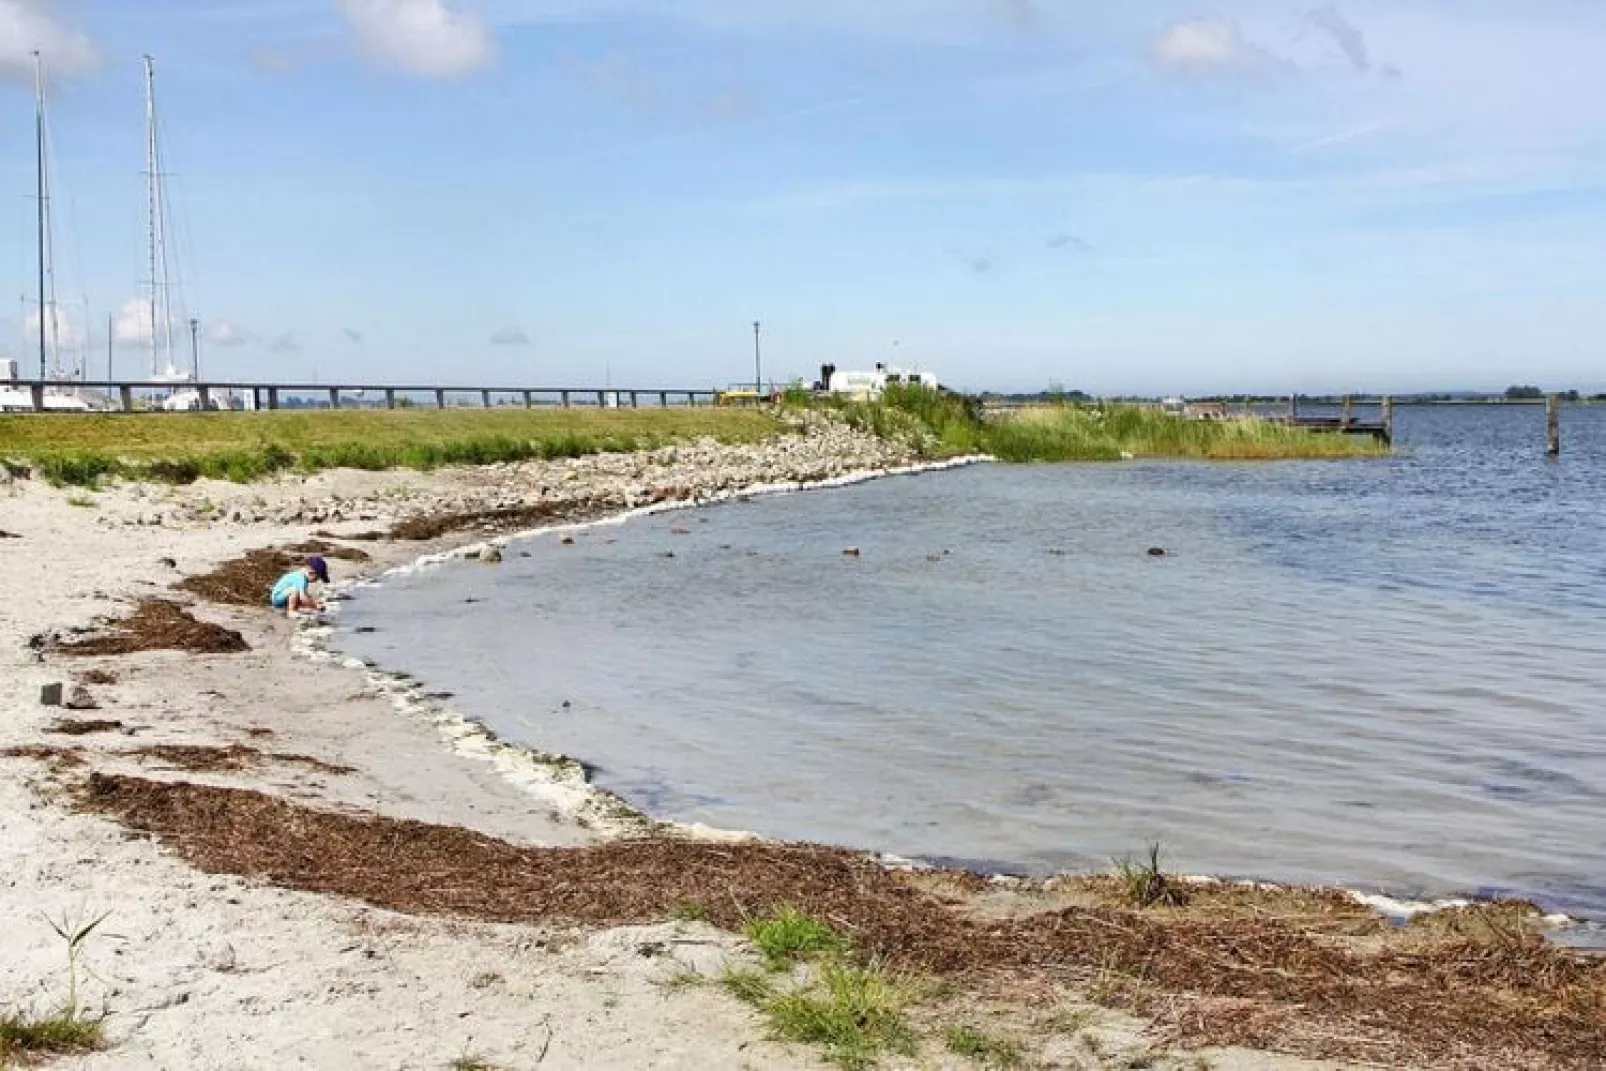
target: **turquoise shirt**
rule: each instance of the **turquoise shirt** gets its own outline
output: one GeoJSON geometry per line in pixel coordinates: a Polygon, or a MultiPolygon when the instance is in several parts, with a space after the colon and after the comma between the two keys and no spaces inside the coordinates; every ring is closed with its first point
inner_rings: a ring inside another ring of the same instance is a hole
{"type": "Polygon", "coordinates": [[[274,607],[281,608],[287,604],[291,592],[296,591],[306,595],[309,582],[305,570],[299,568],[286,574],[277,581],[272,590],[270,597],[270,602],[274,607]]]}

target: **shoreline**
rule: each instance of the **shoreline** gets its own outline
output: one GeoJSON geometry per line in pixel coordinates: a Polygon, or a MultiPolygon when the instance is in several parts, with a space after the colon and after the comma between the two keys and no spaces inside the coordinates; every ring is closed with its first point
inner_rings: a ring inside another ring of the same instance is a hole
{"type": "MultiPolygon", "coordinates": [[[[507,782],[535,796],[605,840],[631,837],[667,836],[713,843],[776,842],[757,830],[729,829],[652,815],[592,781],[588,758],[547,750],[537,744],[507,741],[479,717],[436,698],[404,668],[376,664],[342,654],[335,645],[341,601],[335,601],[327,615],[335,622],[300,627],[294,640],[298,653],[315,662],[337,662],[349,669],[365,671],[372,686],[388,693],[401,717],[423,720],[436,728],[443,745],[461,756],[490,764],[507,782]]],[[[381,585],[392,578],[479,557],[485,552],[544,537],[622,525],[666,513],[689,511],[760,497],[816,492],[898,477],[921,476],[997,461],[984,454],[877,470],[865,470],[819,481],[777,482],[730,490],[702,500],[663,502],[584,520],[544,525],[428,553],[335,586],[340,593],[381,585]]],[[[1343,884],[1328,886],[1397,925],[1490,902],[1471,894],[1426,895],[1421,891],[1343,884]]],[[[1577,917],[1551,910],[1539,920],[1550,939],[1579,938],[1579,948],[1606,950],[1606,920],[1577,917]]],[[[1304,888],[1266,875],[1178,874],[1184,882],[1285,890],[1304,888]]],[[[906,858],[869,846],[843,846],[877,858],[891,866],[936,871],[944,869],[942,862],[921,858],[906,858]]],[[[983,869],[974,872],[992,881],[1038,883],[1094,876],[1095,872],[1070,871],[1041,877],[983,869]]]]}
{"type": "MultiPolygon", "coordinates": [[[[651,460],[639,456],[426,474],[340,472],[257,487],[112,488],[87,509],[38,484],[0,486],[7,528],[22,538],[0,541],[0,564],[15,581],[14,598],[0,606],[0,753],[0,845],[18,863],[0,897],[16,946],[0,967],[0,1003],[46,1008],[63,996],[60,942],[34,919],[111,911],[106,937],[86,946],[85,1006],[107,1011],[111,1049],[74,1059],[78,1068],[256,1066],[442,1067],[467,1054],[500,1066],[820,1068],[817,1050],[771,1041],[760,1019],[717,987],[674,984],[689,972],[709,981],[754,962],[736,923],[672,922],[667,906],[600,925],[565,915],[417,911],[297,873],[293,860],[242,869],[207,863],[190,849],[205,832],[121,823],[72,803],[85,773],[166,793],[277,801],[291,822],[391,822],[421,834],[456,830],[516,853],[682,844],[695,853],[707,842],[654,839],[604,842],[563,810],[564,798],[535,796],[504,776],[497,751],[442,745],[448,726],[397,710],[398,695],[374,684],[371,667],[309,646],[321,637],[264,611],[180,598],[205,621],[238,631],[251,651],[203,658],[161,651],[73,660],[43,652],[57,636],[151,597],[174,597],[172,582],[206,575],[246,551],[402,519],[424,501],[447,513],[469,500],[488,510],[560,483],[577,501],[604,487],[677,486],[711,456],[723,467],[709,481],[770,466],[810,474],[835,457],[847,471],[898,466],[850,464],[858,447],[839,439],[808,447],[707,449],[643,480],[651,460]],[[39,705],[39,687],[55,682],[86,686],[99,712],[82,714],[39,705]],[[59,717],[105,718],[118,729],[69,738],[49,732],[59,717]],[[251,508],[256,523],[183,518],[251,508]]],[[[1172,1006],[1127,996],[1093,1006],[1085,998],[1098,976],[1072,974],[1037,992],[1030,1007],[1065,1013],[1079,1025],[1062,1035],[1021,1007],[984,1004],[1047,1061],[1080,1068],[1092,1046],[1112,1057],[1175,1050],[1155,1066],[1180,1068],[1200,1050],[1219,1071],[1349,1067],[1347,1056],[1323,1050],[1323,1025],[1294,1008],[1285,1042],[1186,1027],[1172,1006]],[[1270,1051],[1219,1047],[1250,1041],[1270,1051]]],[[[944,887],[954,877],[924,871],[907,878],[926,911],[958,894],[1028,923],[1042,911],[1087,902],[1084,888],[944,887]]],[[[459,535],[414,543],[355,543],[372,553],[376,576],[424,559],[451,560],[476,546],[459,535]]],[[[1201,894],[1200,920],[1238,926],[1234,898],[1275,894],[1231,889],[1201,894]]],[[[936,1061],[886,1060],[882,1067],[972,1066],[937,1053],[936,1061]]],[[[1365,925],[1370,912],[1343,907],[1344,925],[1365,925]]],[[[1459,1066],[1447,1057],[1410,1066],[1459,1066]]]]}
{"type": "MultiPolygon", "coordinates": [[[[755,831],[724,829],[654,817],[591,781],[586,759],[504,740],[481,719],[433,697],[405,668],[377,665],[343,654],[335,645],[342,599],[332,600],[327,621],[298,628],[293,645],[299,654],[315,663],[337,662],[348,669],[365,671],[371,686],[388,694],[401,717],[421,720],[435,726],[444,746],[462,756],[491,764],[503,778],[604,838],[657,835],[729,843],[769,840],[755,831]]],[[[648,517],[771,496],[810,493],[888,479],[927,475],[993,462],[989,457],[979,455],[879,469],[866,469],[818,481],[786,481],[756,484],[693,501],[660,502],[588,520],[550,524],[420,555],[413,559],[333,586],[337,596],[452,562],[475,559],[489,551],[548,536],[623,525],[648,517]]]]}

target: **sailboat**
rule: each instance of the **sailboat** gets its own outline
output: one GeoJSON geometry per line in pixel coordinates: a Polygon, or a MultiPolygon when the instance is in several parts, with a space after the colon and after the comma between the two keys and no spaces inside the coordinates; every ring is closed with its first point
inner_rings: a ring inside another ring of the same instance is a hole
{"type": "MultiPolygon", "coordinates": [[[[155,88],[154,58],[148,54],[143,57],[145,79],[147,211],[149,290],[148,316],[150,376],[152,382],[171,384],[195,383],[199,369],[182,369],[174,358],[172,284],[167,229],[169,206],[162,167],[161,146],[155,88]]],[[[202,408],[203,400],[198,388],[177,388],[160,403],[165,411],[188,411],[202,408]]]]}
{"type": "MultiPolygon", "coordinates": [[[[41,54],[36,50],[32,55],[35,71],[36,107],[37,264],[38,272],[37,306],[39,379],[59,382],[79,377],[79,370],[67,370],[62,366],[60,339],[60,312],[55,293],[54,248],[52,233],[44,69],[41,54]]],[[[44,391],[43,407],[51,411],[87,411],[92,408],[84,399],[56,388],[44,391]]],[[[33,410],[33,398],[30,391],[0,390],[0,411],[33,410]]]]}

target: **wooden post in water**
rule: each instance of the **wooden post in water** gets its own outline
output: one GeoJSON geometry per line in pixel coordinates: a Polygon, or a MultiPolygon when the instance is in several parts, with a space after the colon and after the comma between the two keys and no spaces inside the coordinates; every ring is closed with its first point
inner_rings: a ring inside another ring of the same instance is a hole
{"type": "Polygon", "coordinates": [[[1559,456],[1561,451],[1560,418],[1561,395],[1552,393],[1547,396],[1546,402],[1547,424],[1547,456],[1554,457],[1559,456]]]}
{"type": "Polygon", "coordinates": [[[1353,423],[1353,400],[1352,395],[1343,395],[1340,421],[1342,427],[1347,428],[1353,423]]]}
{"type": "Polygon", "coordinates": [[[1298,413],[1297,394],[1291,394],[1289,401],[1289,417],[1290,421],[1297,419],[1298,413]]]}
{"type": "Polygon", "coordinates": [[[1392,446],[1394,439],[1394,400],[1392,396],[1383,396],[1381,404],[1381,418],[1387,443],[1392,446]]]}

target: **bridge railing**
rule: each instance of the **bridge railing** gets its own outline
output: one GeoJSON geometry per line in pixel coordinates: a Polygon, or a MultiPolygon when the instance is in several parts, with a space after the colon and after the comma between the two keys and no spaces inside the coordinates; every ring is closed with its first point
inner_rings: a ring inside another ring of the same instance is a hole
{"type": "Polygon", "coordinates": [[[297,395],[324,400],[329,408],[372,404],[369,399],[379,399],[388,409],[417,404],[416,397],[421,395],[442,410],[465,396],[476,399],[483,408],[493,408],[499,399],[511,399],[527,408],[542,406],[562,407],[641,408],[643,403],[660,407],[709,405],[717,403],[721,392],[715,390],[572,387],[487,387],[398,384],[322,384],[219,381],[31,381],[0,382],[0,389],[10,388],[27,393],[32,411],[42,413],[63,408],[47,404],[51,398],[88,390],[102,392],[115,409],[129,413],[149,410],[137,404],[141,395],[169,395],[181,391],[196,392],[200,412],[210,410],[225,397],[251,398],[250,409],[275,410],[297,395]]]}

